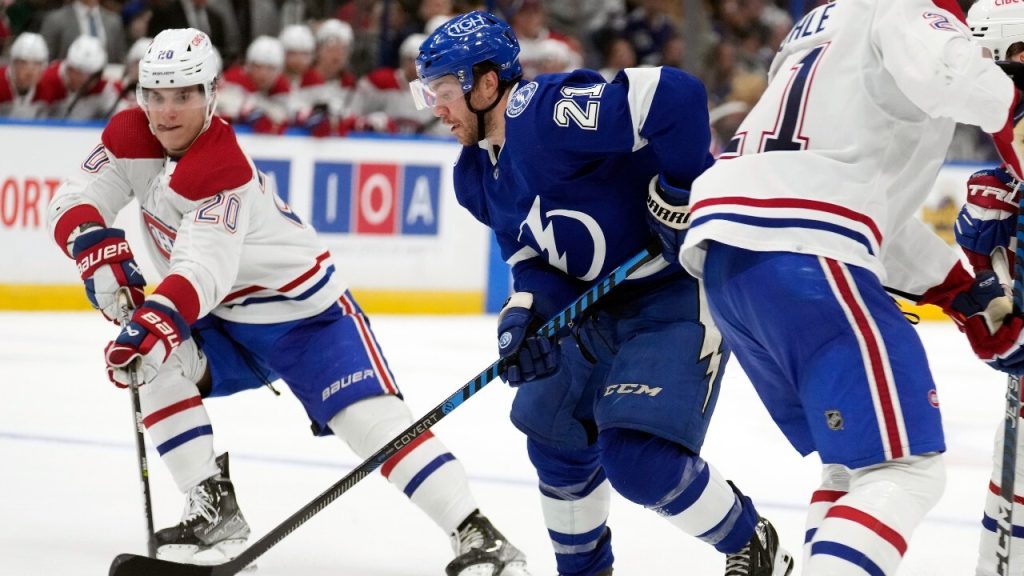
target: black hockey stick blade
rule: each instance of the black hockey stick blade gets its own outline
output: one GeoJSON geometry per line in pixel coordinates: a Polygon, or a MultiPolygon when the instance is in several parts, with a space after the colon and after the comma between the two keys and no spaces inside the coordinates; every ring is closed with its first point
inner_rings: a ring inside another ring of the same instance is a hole
{"type": "MultiPolygon", "coordinates": [[[[411,443],[493,380],[497,378],[505,361],[499,359],[486,368],[345,476],[243,551],[234,559],[222,564],[204,566],[180,564],[132,554],[120,554],[112,563],[109,576],[231,576],[242,570],[357,483],[411,443]]],[[[591,287],[575,301],[560,312],[537,330],[537,334],[549,336],[575,321],[594,303],[660,253],[658,244],[651,244],[591,287]]]]}
{"type": "Polygon", "coordinates": [[[231,574],[235,572],[219,571],[227,568],[230,563],[212,566],[206,566],[183,564],[132,554],[120,554],[113,560],[108,576],[217,576],[231,574]]]}

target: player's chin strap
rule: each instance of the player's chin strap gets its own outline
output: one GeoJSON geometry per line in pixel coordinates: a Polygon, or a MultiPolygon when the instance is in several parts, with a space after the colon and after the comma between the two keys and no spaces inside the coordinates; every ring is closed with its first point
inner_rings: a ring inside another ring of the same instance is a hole
{"type": "Polygon", "coordinates": [[[484,140],[486,136],[485,131],[485,115],[496,107],[502,99],[509,88],[519,82],[519,77],[511,82],[499,82],[499,90],[494,100],[486,108],[479,110],[475,109],[471,102],[471,98],[472,90],[464,94],[465,101],[468,109],[476,114],[477,120],[478,141],[484,140]]]}

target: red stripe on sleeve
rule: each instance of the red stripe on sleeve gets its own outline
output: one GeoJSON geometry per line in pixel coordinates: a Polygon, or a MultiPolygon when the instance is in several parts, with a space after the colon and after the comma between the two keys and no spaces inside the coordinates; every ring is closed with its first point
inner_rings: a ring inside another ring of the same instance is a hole
{"type": "Polygon", "coordinates": [[[189,325],[193,324],[198,318],[200,310],[200,303],[197,291],[187,279],[177,274],[171,274],[164,279],[154,292],[165,297],[171,301],[179,313],[189,325]]]}
{"type": "Polygon", "coordinates": [[[79,204],[67,210],[58,220],[54,227],[54,238],[58,246],[70,257],[71,255],[67,251],[66,245],[71,232],[80,225],[91,222],[99,223],[102,226],[106,226],[104,219],[96,207],[90,204],[79,204]]]}

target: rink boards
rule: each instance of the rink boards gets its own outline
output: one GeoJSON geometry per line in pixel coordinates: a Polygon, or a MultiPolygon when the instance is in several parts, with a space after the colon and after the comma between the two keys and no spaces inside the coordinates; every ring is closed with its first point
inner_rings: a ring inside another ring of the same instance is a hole
{"type": "MultiPolygon", "coordinates": [[[[455,142],[427,138],[359,137],[320,139],[297,135],[271,136],[240,134],[239,139],[263,173],[273,180],[295,214],[315,226],[334,257],[335,264],[365,308],[373,312],[479,313],[496,311],[508,289],[507,275],[494,250],[490,233],[455,202],[450,172],[460,149],[455,142]]],[[[79,171],[82,162],[99,141],[101,126],[94,124],[0,122],[0,140],[3,144],[0,165],[0,246],[0,309],[41,310],[81,309],[88,307],[73,264],[56,248],[46,229],[46,206],[63,180],[79,171]]],[[[920,217],[952,244],[952,226],[964,192],[964,182],[977,165],[946,165],[920,217]]],[[[135,210],[124,210],[115,225],[126,228],[133,245],[141,246],[135,210]]],[[[151,286],[157,279],[146,251],[137,249],[136,254],[151,286]]],[[[917,310],[928,318],[942,316],[933,310],[917,310]]]]}

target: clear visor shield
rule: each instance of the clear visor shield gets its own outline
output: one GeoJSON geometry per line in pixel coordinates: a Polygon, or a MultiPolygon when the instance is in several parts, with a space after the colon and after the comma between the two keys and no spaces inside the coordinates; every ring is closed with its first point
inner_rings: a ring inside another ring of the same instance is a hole
{"type": "Polygon", "coordinates": [[[145,111],[161,113],[176,111],[183,111],[204,108],[210,104],[210,98],[203,86],[199,85],[177,88],[162,88],[156,89],[137,87],[136,94],[138,103],[145,111]]]}
{"type": "Polygon", "coordinates": [[[418,110],[432,109],[438,106],[448,106],[454,101],[463,97],[465,92],[453,75],[447,75],[432,80],[422,81],[418,79],[410,82],[409,87],[414,101],[418,110]]]}

